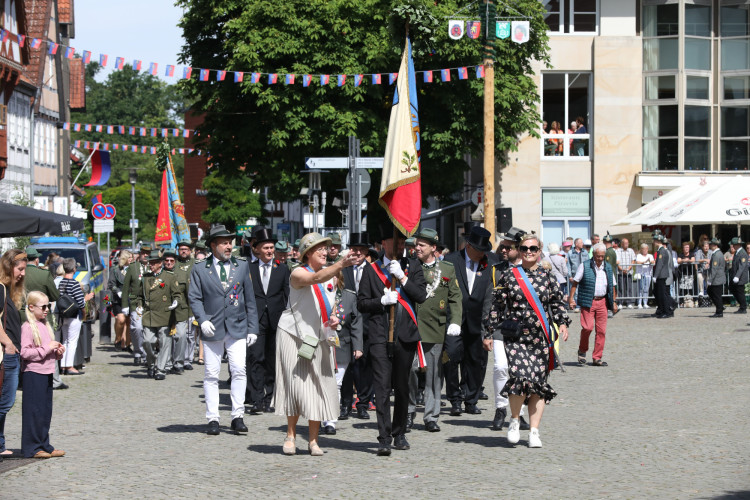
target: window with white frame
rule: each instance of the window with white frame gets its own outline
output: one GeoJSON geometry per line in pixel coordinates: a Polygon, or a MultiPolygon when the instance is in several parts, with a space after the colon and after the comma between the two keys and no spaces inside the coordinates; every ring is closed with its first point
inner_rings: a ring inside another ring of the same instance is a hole
{"type": "Polygon", "coordinates": [[[598,14],[599,0],[541,0],[545,10],[545,21],[549,29],[549,34],[570,34],[574,33],[595,34],[598,32],[598,14]]]}
{"type": "Polygon", "coordinates": [[[590,152],[590,125],[589,120],[591,77],[591,73],[563,73],[550,72],[542,74],[542,81],[541,85],[543,130],[541,132],[541,154],[544,160],[576,159],[580,160],[589,158],[590,152]]]}

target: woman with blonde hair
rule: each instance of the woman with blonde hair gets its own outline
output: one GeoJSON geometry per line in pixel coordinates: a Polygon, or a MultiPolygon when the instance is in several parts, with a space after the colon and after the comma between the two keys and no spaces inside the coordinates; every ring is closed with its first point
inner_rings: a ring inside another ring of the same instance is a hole
{"type": "Polygon", "coordinates": [[[110,269],[110,274],[108,282],[108,293],[111,303],[111,311],[115,319],[115,330],[116,336],[114,344],[117,351],[126,349],[130,343],[130,324],[122,310],[122,289],[125,278],[125,274],[131,261],[132,253],[126,250],[122,250],[119,255],[117,264],[110,269]]]}
{"type": "Polygon", "coordinates": [[[11,451],[6,449],[4,430],[6,415],[14,405],[20,371],[21,321],[20,310],[25,299],[24,286],[24,280],[27,262],[27,255],[22,249],[11,249],[4,253],[0,259],[0,342],[3,346],[4,354],[3,364],[5,372],[0,395],[0,457],[12,455],[11,451]]]}
{"type": "Polygon", "coordinates": [[[61,358],[66,348],[55,340],[52,328],[47,320],[50,307],[49,299],[43,292],[31,291],[27,297],[26,316],[27,320],[21,327],[21,357],[24,361],[22,413],[22,448],[25,458],[47,458],[64,456],[64,451],[55,449],[49,442],[49,430],[51,421],[53,389],[52,382],[55,363],[61,358]]]}

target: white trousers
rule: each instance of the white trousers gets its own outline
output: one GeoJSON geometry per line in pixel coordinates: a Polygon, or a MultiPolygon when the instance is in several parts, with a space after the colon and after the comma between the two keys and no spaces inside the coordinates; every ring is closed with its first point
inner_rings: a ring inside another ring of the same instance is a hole
{"type": "Polygon", "coordinates": [[[509,403],[508,398],[502,396],[501,392],[508,379],[508,363],[504,347],[504,342],[499,340],[493,340],[493,379],[495,395],[495,408],[506,408],[509,403]]]}
{"type": "Polygon", "coordinates": [[[61,362],[62,368],[68,368],[76,366],[74,362],[82,323],[80,319],[76,317],[72,318],[65,318],[63,322],[62,335],[63,333],[63,342],[65,349],[61,362]]]}
{"type": "MultiPolygon", "coordinates": [[[[339,407],[341,402],[341,388],[344,376],[349,363],[337,363],[336,382],[337,382],[339,401],[339,407]]],[[[323,427],[331,425],[335,428],[337,423],[338,419],[335,419],[321,422],[323,427]]]]}
{"type": "Polygon", "coordinates": [[[232,419],[244,416],[245,409],[244,404],[247,381],[246,376],[246,338],[234,339],[227,335],[222,341],[209,341],[203,338],[205,367],[204,378],[204,390],[206,406],[206,417],[208,421],[219,421],[219,393],[218,384],[221,367],[221,361],[225,348],[228,356],[229,369],[231,374],[231,383],[232,419]]]}

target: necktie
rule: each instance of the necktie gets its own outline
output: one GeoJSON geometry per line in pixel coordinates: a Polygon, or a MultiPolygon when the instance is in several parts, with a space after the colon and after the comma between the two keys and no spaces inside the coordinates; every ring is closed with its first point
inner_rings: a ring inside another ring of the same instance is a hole
{"type": "Polygon", "coordinates": [[[360,282],[361,278],[361,269],[358,265],[354,270],[355,276],[355,290],[358,292],[360,282]]]}
{"type": "Polygon", "coordinates": [[[263,272],[262,281],[263,285],[264,293],[268,293],[267,292],[269,281],[269,277],[270,271],[269,273],[270,264],[263,264],[263,272]]]}
{"type": "Polygon", "coordinates": [[[225,265],[225,263],[220,261],[219,263],[220,277],[221,280],[224,285],[226,285],[227,279],[227,275],[225,265]]]}

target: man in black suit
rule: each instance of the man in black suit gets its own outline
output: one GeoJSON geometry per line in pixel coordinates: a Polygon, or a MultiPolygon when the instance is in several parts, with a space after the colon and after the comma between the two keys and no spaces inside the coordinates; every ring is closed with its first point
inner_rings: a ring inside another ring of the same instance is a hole
{"type": "Polygon", "coordinates": [[[454,265],[458,282],[462,293],[463,317],[461,321],[461,336],[446,337],[445,349],[450,360],[445,364],[444,371],[446,386],[446,395],[452,406],[450,412],[451,416],[460,416],[462,411],[461,405],[464,401],[466,413],[477,414],[481,413],[477,406],[487,365],[488,353],[483,349],[482,334],[483,306],[487,295],[492,293],[491,269],[496,260],[490,260],[488,254],[492,249],[489,232],[482,227],[474,226],[466,236],[466,247],[458,252],[451,253],[444,258],[454,265]],[[460,384],[459,381],[459,363],[460,365],[460,384]]]}
{"type": "Polygon", "coordinates": [[[420,336],[417,325],[415,304],[424,302],[426,298],[426,284],[421,265],[417,260],[402,258],[406,238],[400,234],[394,239],[394,229],[390,223],[381,227],[382,243],[386,255],[364,268],[358,291],[358,310],[369,315],[364,329],[369,335],[371,365],[375,392],[379,435],[378,455],[387,456],[391,454],[391,443],[398,450],[409,450],[409,444],[405,437],[409,395],[408,378],[420,336]],[[393,343],[389,343],[389,313],[395,312],[393,343]],[[394,412],[391,420],[389,393],[394,388],[394,412]],[[393,279],[396,284],[396,291],[391,291],[389,285],[393,279]]]}
{"type": "Polygon", "coordinates": [[[259,259],[249,265],[257,307],[260,329],[257,341],[247,348],[247,363],[248,385],[246,400],[251,403],[251,413],[272,412],[271,401],[274,392],[275,370],[276,332],[279,319],[288,302],[290,272],[288,266],[279,263],[274,258],[276,240],[268,228],[260,228],[253,233],[255,252],[259,255],[259,259]]]}
{"type": "MultiPolygon", "coordinates": [[[[357,396],[357,418],[364,419],[370,419],[368,411],[372,396],[372,369],[369,359],[369,337],[365,329],[362,356],[349,364],[343,379],[341,389],[341,410],[339,420],[347,419],[351,413],[353,400],[353,390],[356,386],[357,396]]],[[[365,258],[368,254],[369,242],[367,233],[352,233],[348,244],[349,252],[356,257],[354,265],[343,269],[345,288],[358,294],[359,287],[364,270],[369,264],[365,258]]],[[[363,314],[363,320],[366,325],[367,315],[363,314]]]]}

